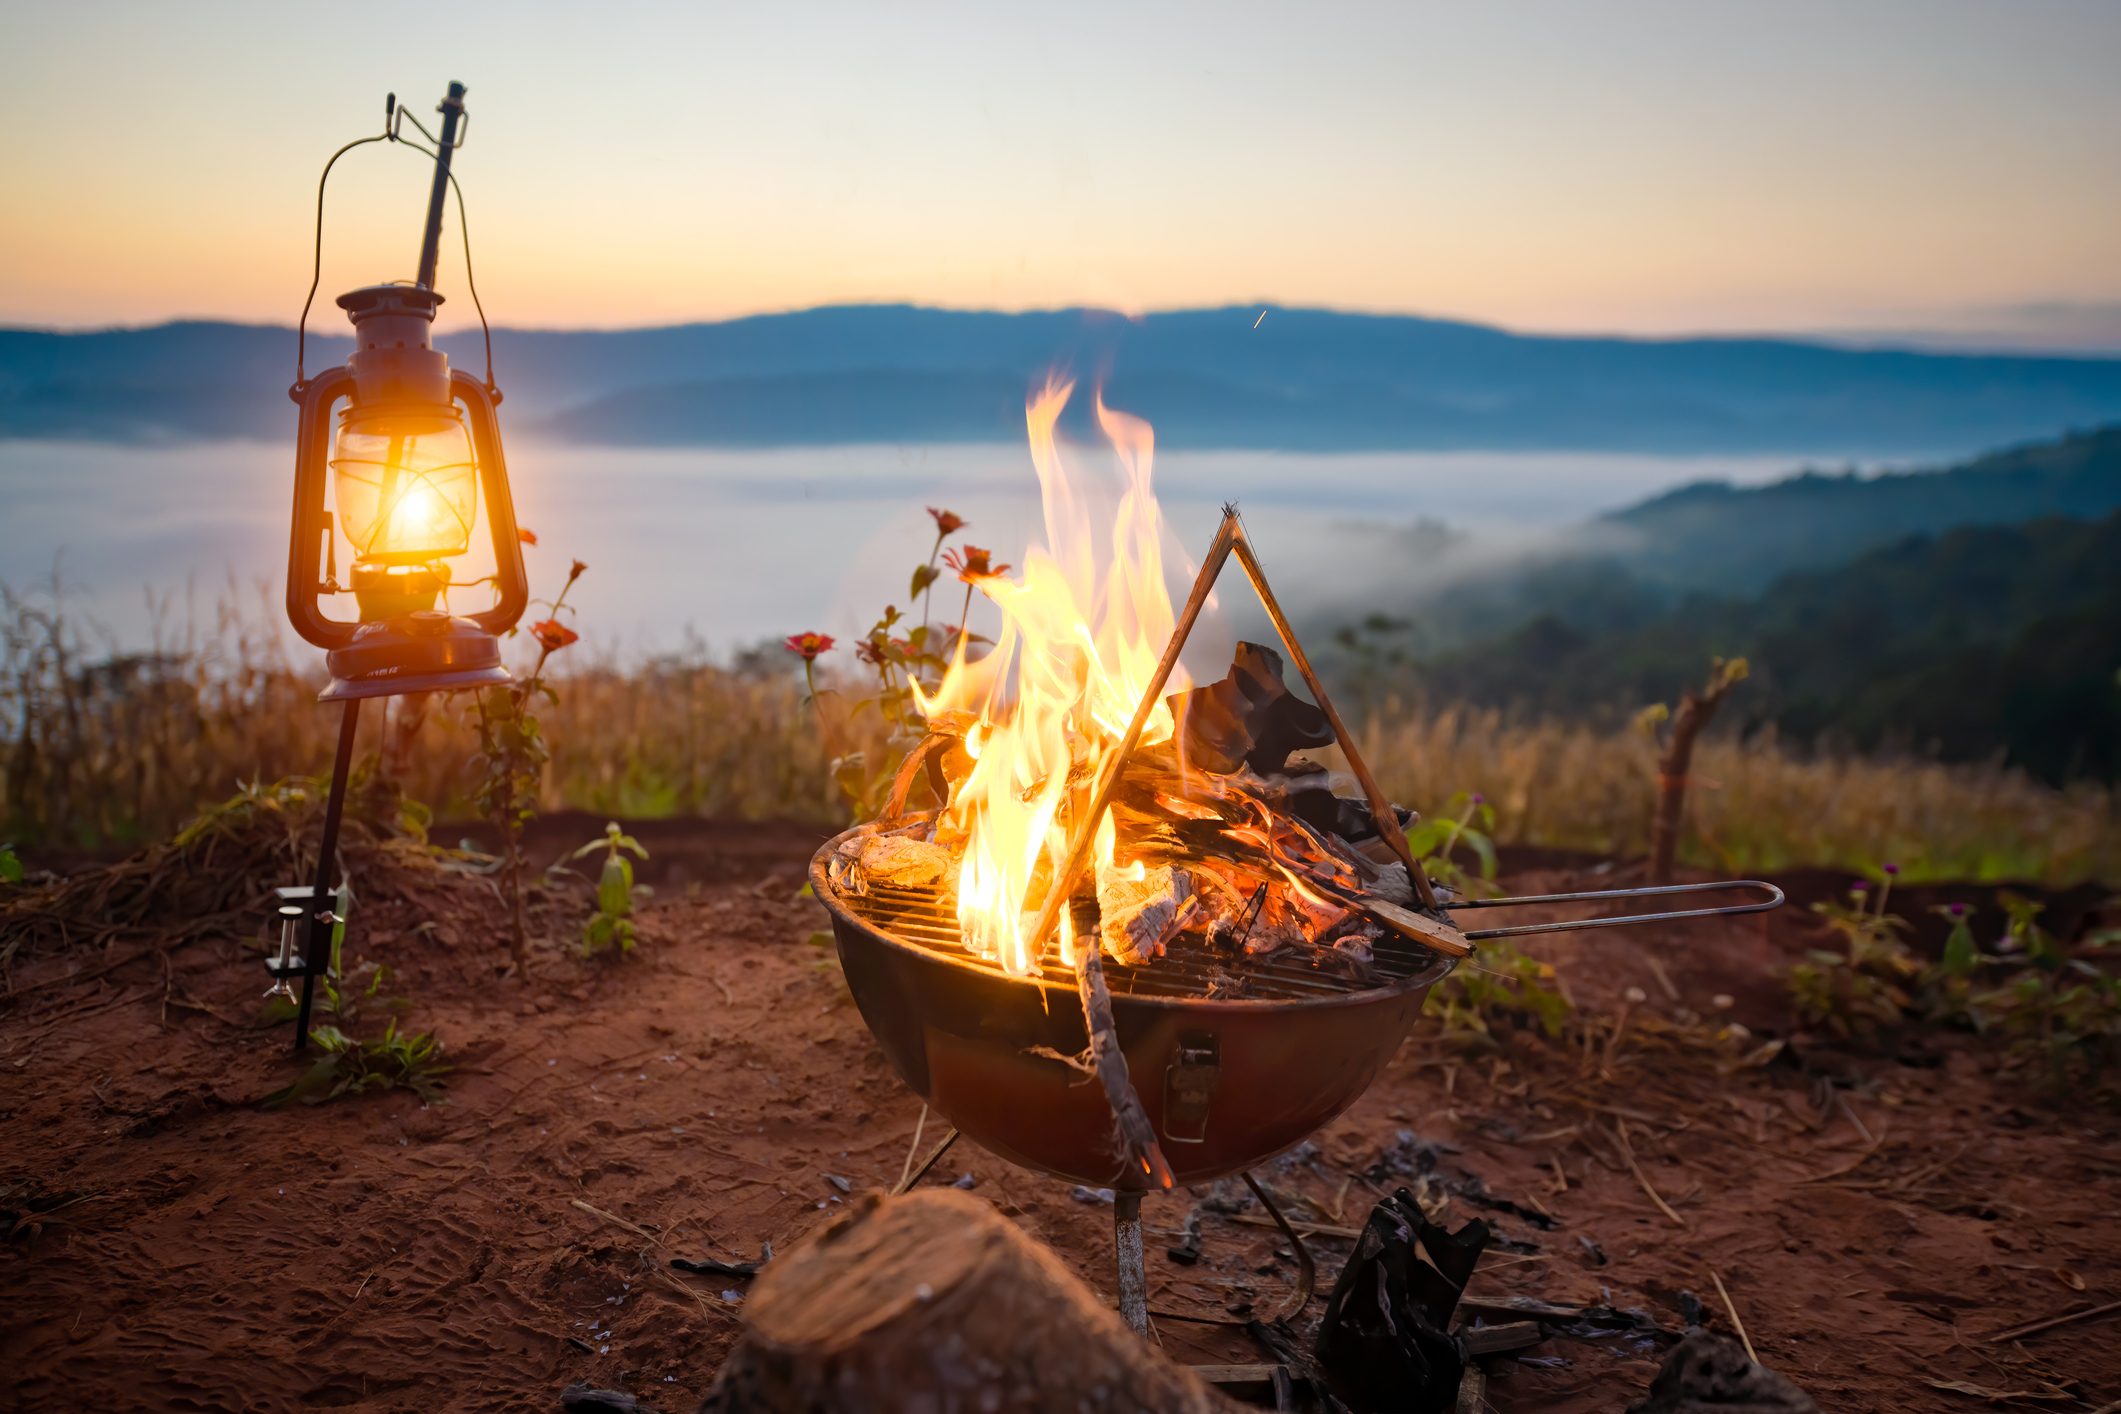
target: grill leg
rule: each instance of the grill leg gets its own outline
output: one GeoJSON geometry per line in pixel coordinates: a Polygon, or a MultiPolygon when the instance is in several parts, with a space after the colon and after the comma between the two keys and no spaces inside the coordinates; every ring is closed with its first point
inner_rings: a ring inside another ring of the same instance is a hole
{"type": "Polygon", "coordinates": [[[1115,1194],[1114,1202],[1117,1270],[1120,1311],[1127,1325],[1139,1336],[1147,1339],[1149,1331],[1144,1243],[1140,1212],[1142,1197],[1141,1193],[1122,1190],[1115,1194]]]}

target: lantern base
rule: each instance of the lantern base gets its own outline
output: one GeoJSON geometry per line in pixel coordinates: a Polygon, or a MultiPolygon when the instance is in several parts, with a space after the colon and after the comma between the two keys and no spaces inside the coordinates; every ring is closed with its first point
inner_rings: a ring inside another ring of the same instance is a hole
{"type": "Polygon", "coordinates": [[[513,681],[502,662],[499,638],[471,620],[429,610],[379,622],[361,624],[350,643],[326,655],[332,681],[318,699],[325,703],[489,686],[513,681]]]}

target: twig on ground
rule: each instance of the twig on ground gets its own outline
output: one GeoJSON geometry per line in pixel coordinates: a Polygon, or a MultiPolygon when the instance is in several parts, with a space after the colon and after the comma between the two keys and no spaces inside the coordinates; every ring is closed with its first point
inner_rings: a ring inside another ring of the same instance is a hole
{"type": "Polygon", "coordinates": [[[1844,1094],[1836,1092],[1837,1102],[1844,1115],[1857,1130],[1867,1144],[1875,1144],[1875,1140],[1869,1129],[1857,1115],[1844,1094]]]}
{"type": "Polygon", "coordinates": [[[574,1199],[569,1202],[574,1207],[631,1232],[654,1244],[660,1245],[662,1238],[653,1231],[579,1199],[574,1199]]]}
{"type": "Polygon", "coordinates": [[[959,1131],[953,1127],[921,1163],[908,1174],[893,1188],[891,1197],[902,1195],[918,1184],[959,1138],[959,1131]]]}
{"type": "Polygon", "coordinates": [[[2121,1299],[2101,1305],[2065,1313],[1994,1333],[1982,1339],[1991,1343],[2010,1341],[2075,1322],[2102,1317],[2121,1310],[2121,1299]]]}
{"type": "Polygon", "coordinates": [[[903,1192],[908,1185],[914,1162],[920,1148],[920,1144],[928,1114],[928,1107],[924,1102],[917,1120],[916,1127],[902,1166],[902,1171],[894,1192],[903,1192]]]}
{"type": "Polygon", "coordinates": [[[1259,1201],[1293,1249],[1299,1265],[1297,1286],[1288,1305],[1272,1319],[1286,1321],[1298,1316],[1307,1305],[1315,1287],[1316,1270],[1314,1262],[1296,1230],[1274,1202],[1265,1188],[1255,1180],[1250,1171],[1246,1170],[1241,1175],[1248,1188],[1259,1201]]]}
{"type": "Polygon", "coordinates": [[[1862,1153],[1848,1163],[1815,1175],[1804,1176],[1793,1180],[1793,1185],[1827,1181],[1843,1177],[1853,1172],[1879,1151],[1890,1127],[1882,1120],[1879,1133],[1862,1153]]]}
{"type": "Polygon", "coordinates": [[[1757,1366],[1760,1362],[1733,1301],[1719,1273],[1712,1269],[1711,1276],[1716,1289],[1724,1304],[1733,1326],[1750,1360],[1757,1366]]]}
{"type": "Polygon", "coordinates": [[[1661,1212],[1678,1227],[1687,1228],[1688,1224],[1656,1191],[1636,1159],[1626,1137],[1624,1121],[1618,1121],[1612,1128],[1619,1152],[1626,1166],[1633,1175],[1644,1192],[1661,1212]]]}

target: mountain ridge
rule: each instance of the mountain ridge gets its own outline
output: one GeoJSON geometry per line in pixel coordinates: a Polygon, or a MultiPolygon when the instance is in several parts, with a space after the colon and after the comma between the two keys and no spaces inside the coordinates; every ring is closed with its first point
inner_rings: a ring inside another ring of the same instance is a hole
{"type": "MultiPolygon", "coordinates": [[[[2121,418],[2121,358],[1856,349],[1789,339],[1527,335],[1457,320],[1256,305],[1173,311],[1130,318],[1085,308],[1007,313],[859,304],[630,330],[494,330],[496,377],[510,394],[509,429],[599,445],[825,445],[872,441],[1014,440],[1025,390],[1056,364],[1105,387],[1109,401],[1150,418],[1166,445],[1311,451],[1528,450],[1877,456],[1942,455],[2121,418]]],[[[281,394],[293,377],[293,329],[212,321],[177,321],[145,328],[76,332],[0,328],[0,436],[122,441],[286,436],[291,420],[281,394]]],[[[351,349],[344,335],[311,331],[308,368],[330,367],[351,349]]],[[[441,338],[458,367],[484,367],[478,329],[441,338]]]]}

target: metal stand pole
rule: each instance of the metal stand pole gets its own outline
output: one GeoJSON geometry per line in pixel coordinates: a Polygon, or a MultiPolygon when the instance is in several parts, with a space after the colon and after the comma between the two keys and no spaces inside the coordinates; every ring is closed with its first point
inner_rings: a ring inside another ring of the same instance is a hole
{"type": "Polygon", "coordinates": [[[442,117],[435,169],[423,237],[416,281],[419,287],[430,290],[434,288],[441,230],[450,181],[449,171],[457,139],[459,125],[465,106],[463,102],[466,89],[462,83],[450,82],[446,96],[439,107],[442,117]]]}
{"type": "Polygon", "coordinates": [[[308,1050],[313,993],[317,977],[328,969],[331,938],[334,926],[333,879],[336,851],[351,764],[361,699],[356,698],[345,701],[327,802],[312,900],[308,941],[295,1027],[294,1050],[298,1055],[308,1050]]]}
{"type": "Polygon", "coordinates": [[[1116,1259],[1120,1312],[1129,1328],[1145,1339],[1149,1336],[1144,1240],[1140,1213],[1142,1194],[1121,1189],[1114,1196],[1116,1259]]]}

